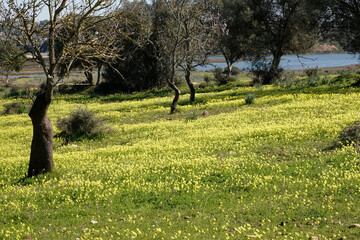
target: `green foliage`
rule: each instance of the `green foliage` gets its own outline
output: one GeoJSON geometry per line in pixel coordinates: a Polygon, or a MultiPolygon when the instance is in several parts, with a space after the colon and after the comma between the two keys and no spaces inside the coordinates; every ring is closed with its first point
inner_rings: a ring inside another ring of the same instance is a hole
{"type": "Polygon", "coordinates": [[[196,112],[192,112],[194,113],[191,113],[187,116],[185,120],[186,122],[193,121],[197,119],[197,115],[196,112]]]}
{"type": "Polygon", "coordinates": [[[209,75],[205,75],[204,77],[204,81],[206,85],[210,85],[213,80],[209,75]]]}
{"type": "Polygon", "coordinates": [[[255,94],[253,93],[248,93],[245,98],[245,103],[248,105],[250,105],[254,103],[256,98],[255,99],[255,94]]]}
{"type": "Polygon", "coordinates": [[[337,147],[346,146],[352,145],[355,146],[357,150],[359,150],[360,136],[360,121],[356,121],[351,124],[343,128],[340,133],[338,137],[338,139],[335,143],[336,148],[337,147]]]}
{"type": "Polygon", "coordinates": [[[274,81],[281,78],[281,77],[283,73],[283,69],[279,68],[275,69],[276,70],[271,71],[271,62],[265,60],[263,61],[256,61],[252,62],[252,67],[251,65],[250,71],[253,75],[253,84],[270,84],[274,81]]]}
{"type": "Polygon", "coordinates": [[[1,40],[0,38],[0,73],[7,75],[12,71],[20,71],[23,67],[26,61],[26,58],[24,52],[14,43],[7,40],[1,40]]]}
{"type": "Polygon", "coordinates": [[[230,78],[225,74],[226,72],[226,68],[224,71],[224,69],[220,67],[216,67],[213,71],[213,74],[215,82],[218,86],[226,85],[227,84],[230,82],[236,81],[235,80],[235,79],[231,77],[230,78]]]}
{"type": "Polygon", "coordinates": [[[215,72],[214,75],[214,79],[217,85],[219,86],[224,85],[230,82],[230,78],[228,78],[225,74],[221,73],[219,73],[215,72]]]}
{"type": "Polygon", "coordinates": [[[71,112],[69,116],[64,118],[59,118],[57,122],[57,128],[59,128],[61,132],[56,136],[64,138],[67,142],[72,141],[76,141],[84,139],[95,139],[101,137],[110,132],[110,127],[106,126],[103,120],[95,116],[94,112],[84,108],[79,107],[75,110],[71,112]]]}
{"type": "Polygon", "coordinates": [[[312,68],[304,70],[304,72],[308,77],[312,77],[320,75],[319,74],[319,69],[317,66],[316,68],[312,68]]]}
{"type": "Polygon", "coordinates": [[[10,84],[7,84],[5,87],[5,97],[12,98],[29,98],[32,94],[32,90],[28,87],[23,87],[10,84]]]}
{"type": "Polygon", "coordinates": [[[336,87],[358,87],[360,80],[360,74],[353,74],[341,75],[336,77],[330,74],[318,75],[320,74],[309,77],[300,77],[296,75],[290,74],[285,77],[275,82],[275,85],[285,88],[300,89],[305,89],[311,87],[327,86],[336,87]]]}
{"type": "MultiPolygon", "coordinates": [[[[242,72],[238,67],[234,66],[232,66],[231,70],[231,74],[232,76],[236,76],[242,73],[242,72]]],[[[223,73],[227,74],[228,72],[228,67],[225,67],[223,73]]]]}
{"type": "Polygon", "coordinates": [[[224,69],[221,67],[217,67],[212,70],[215,74],[216,73],[220,74],[224,72],[224,69]]]}
{"type": "Polygon", "coordinates": [[[14,103],[5,104],[4,106],[4,110],[3,115],[20,114],[28,113],[30,108],[28,104],[21,102],[12,102],[14,103]]]}

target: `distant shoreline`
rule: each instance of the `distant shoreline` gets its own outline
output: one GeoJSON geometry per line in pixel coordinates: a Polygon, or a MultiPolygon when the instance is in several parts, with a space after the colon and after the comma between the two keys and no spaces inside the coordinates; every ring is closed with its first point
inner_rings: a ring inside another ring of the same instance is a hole
{"type": "MultiPolygon", "coordinates": [[[[351,55],[353,53],[345,52],[330,52],[332,53],[326,52],[317,52],[319,53],[314,53],[298,54],[299,56],[316,55],[330,55],[335,54],[333,55],[340,54],[347,54],[351,55]]],[[[224,63],[226,62],[225,58],[221,55],[216,55],[212,57],[217,57],[215,58],[207,59],[207,63],[224,63]]],[[[245,62],[249,60],[239,59],[241,60],[235,61],[238,62],[245,62]]],[[[288,54],[291,55],[297,55],[295,54],[288,54]]],[[[286,56],[285,54],[284,56],[286,56]]]]}

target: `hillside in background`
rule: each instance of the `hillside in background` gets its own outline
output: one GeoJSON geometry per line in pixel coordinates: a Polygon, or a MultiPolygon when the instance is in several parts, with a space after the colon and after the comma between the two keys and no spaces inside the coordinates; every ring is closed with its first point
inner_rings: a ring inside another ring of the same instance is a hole
{"type": "Polygon", "coordinates": [[[345,52],[340,46],[339,44],[325,43],[318,43],[313,47],[312,48],[309,53],[316,54],[322,54],[337,53],[341,53],[345,52]]]}

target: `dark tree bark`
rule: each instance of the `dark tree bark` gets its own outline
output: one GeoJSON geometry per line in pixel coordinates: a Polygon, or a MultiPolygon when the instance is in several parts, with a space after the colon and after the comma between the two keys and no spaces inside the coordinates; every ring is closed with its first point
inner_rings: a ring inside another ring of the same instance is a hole
{"type": "Polygon", "coordinates": [[[283,53],[281,50],[277,50],[273,52],[273,58],[272,63],[268,72],[265,76],[263,80],[263,84],[268,85],[268,84],[272,84],[274,81],[274,80],[278,78],[280,73],[280,69],[279,68],[282,55],[283,57],[283,53]]]}
{"type": "MultiPolygon", "coordinates": [[[[58,0],[36,1],[31,0],[29,1],[8,1],[12,4],[2,4],[0,10],[0,17],[3,20],[1,25],[7,29],[6,34],[13,42],[17,44],[24,53],[30,53],[35,61],[41,66],[46,77],[45,91],[36,98],[29,113],[33,127],[33,135],[28,173],[28,178],[43,173],[50,172],[53,168],[53,127],[50,120],[47,115],[47,112],[52,100],[54,86],[56,85],[54,80],[58,67],[69,56],[74,57],[82,54],[89,59],[93,54],[87,55],[87,52],[94,53],[96,49],[93,47],[103,43],[101,37],[88,35],[89,27],[82,28],[88,23],[96,24],[104,21],[99,19],[109,19],[108,14],[105,10],[111,10],[115,0],[105,0],[83,1],[80,3],[67,0],[58,0]],[[43,9],[49,13],[49,19],[46,27],[41,26],[35,21],[37,17],[43,9]],[[48,39],[48,60],[45,59],[40,51],[41,47],[39,39],[48,39]],[[55,38],[63,43],[63,48],[56,54],[55,38]],[[81,36],[86,36],[92,37],[83,41],[81,36]],[[63,27],[67,25],[71,26],[71,32],[70,30],[63,27]],[[79,9],[75,9],[75,5],[83,5],[79,9]],[[96,15],[96,23],[89,20],[94,19],[96,15]],[[79,50],[80,45],[85,47],[79,50]]],[[[70,69],[72,65],[66,67],[70,69]]],[[[112,44],[106,44],[107,47],[112,44]]]]}
{"type": "Polygon", "coordinates": [[[84,70],[85,77],[86,75],[87,80],[92,87],[94,84],[93,79],[93,75],[91,70],[86,70],[85,72],[84,70]]]}
{"type": "Polygon", "coordinates": [[[188,64],[185,70],[186,74],[185,73],[185,78],[190,90],[190,103],[193,103],[195,100],[195,89],[193,84],[190,78],[191,74],[190,68],[191,70],[191,65],[188,64]]]}
{"type": "Polygon", "coordinates": [[[176,86],[174,82],[172,82],[168,81],[169,86],[174,90],[175,94],[173,101],[171,105],[171,112],[169,113],[173,114],[178,104],[178,101],[181,93],[180,89],[176,86]]]}
{"type": "Polygon", "coordinates": [[[36,175],[44,173],[49,172],[53,169],[53,127],[50,120],[47,116],[47,112],[51,102],[51,96],[50,98],[46,96],[46,93],[41,93],[36,99],[29,113],[29,115],[32,121],[33,129],[33,137],[31,147],[30,161],[29,166],[28,173],[28,177],[36,176],[36,175]]]}
{"type": "Polygon", "coordinates": [[[102,64],[100,61],[97,66],[98,66],[97,73],[97,80],[96,85],[99,85],[101,80],[101,72],[102,64]]]}
{"type": "Polygon", "coordinates": [[[6,84],[8,84],[9,80],[9,73],[7,71],[6,76],[6,84]]]}

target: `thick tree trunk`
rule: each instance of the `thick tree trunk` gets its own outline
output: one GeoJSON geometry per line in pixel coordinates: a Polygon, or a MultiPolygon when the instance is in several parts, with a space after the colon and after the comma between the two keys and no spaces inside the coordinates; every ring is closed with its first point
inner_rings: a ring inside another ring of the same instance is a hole
{"type": "Polygon", "coordinates": [[[86,70],[85,72],[84,70],[85,77],[86,75],[87,80],[92,87],[94,84],[93,80],[93,76],[92,71],[86,70]]]}
{"type": "Polygon", "coordinates": [[[46,93],[41,93],[36,99],[29,113],[33,126],[33,137],[31,146],[30,163],[29,162],[28,177],[35,176],[42,173],[50,172],[53,168],[53,127],[50,120],[47,116],[47,111],[49,106],[51,102],[51,98],[46,97],[46,93]]]}
{"type": "Polygon", "coordinates": [[[170,81],[168,81],[169,86],[174,90],[175,94],[171,107],[171,112],[169,113],[173,114],[178,104],[179,97],[181,93],[180,89],[176,86],[174,82],[170,81]]]}
{"type": "Polygon", "coordinates": [[[268,85],[266,84],[271,84],[273,83],[275,79],[279,77],[279,67],[281,59],[281,58],[283,55],[283,53],[279,50],[278,50],[273,53],[273,58],[271,66],[268,72],[265,76],[263,80],[263,84],[268,85]]]}
{"type": "Polygon", "coordinates": [[[185,70],[186,74],[185,73],[185,78],[190,90],[190,103],[193,103],[195,100],[195,89],[193,83],[192,83],[190,78],[191,74],[190,67],[189,64],[185,70]]]}

